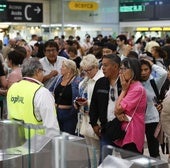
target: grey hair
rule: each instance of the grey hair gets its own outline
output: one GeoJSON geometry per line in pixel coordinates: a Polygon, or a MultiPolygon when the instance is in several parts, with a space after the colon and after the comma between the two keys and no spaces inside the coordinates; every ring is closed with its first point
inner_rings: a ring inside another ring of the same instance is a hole
{"type": "Polygon", "coordinates": [[[80,64],[80,65],[82,68],[95,67],[99,67],[99,63],[96,57],[92,54],[87,54],[89,55],[84,56],[80,64]]]}
{"type": "Polygon", "coordinates": [[[25,77],[33,77],[36,71],[40,69],[44,70],[43,69],[43,67],[39,60],[36,58],[29,58],[31,59],[26,59],[22,65],[21,67],[22,69],[22,76],[25,77]]]}

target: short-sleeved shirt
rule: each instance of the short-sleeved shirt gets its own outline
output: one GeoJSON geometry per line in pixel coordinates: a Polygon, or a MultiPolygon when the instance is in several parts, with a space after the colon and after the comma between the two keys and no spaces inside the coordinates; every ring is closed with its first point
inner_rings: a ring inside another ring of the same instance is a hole
{"type": "MultiPolygon", "coordinates": [[[[44,70],[45,70],[44,75],[48,75],[52,70],[57,70],[59,74],[61,73],[61,69],[62,63],[65,59],[66,61],[66,58],[60,56],[56,56],[57,58],[57,60],[54,64],[53,66],[48,60],[47,57],[44,57],[40,59],[40,61],[42,65],[44,70]]],[[[44,86],[49,89],[49,88],[55,79],[55,77],[54,77],[50,79],[45,82],[44,81],[44,86]]]]}

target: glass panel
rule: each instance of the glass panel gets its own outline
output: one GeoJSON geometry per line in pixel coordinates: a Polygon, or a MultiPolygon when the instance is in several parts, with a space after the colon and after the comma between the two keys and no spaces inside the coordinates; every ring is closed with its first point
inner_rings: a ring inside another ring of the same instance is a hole
{"type": "Polygon", "coordinates": [[[163,167],[168,168],[168,163],[164,161],[154,158],[143,155],[136,153],[128,151],[118,148],[111,146],[107,145],[109,146],[104,146],[102,152],[102,158],[103,162],[102,163],[99,167],[99,168],[113,165],[114,163],[115,167],[133,168],[142,168],[146,167],[148,168],[152,167],[163,168],[163,167]]]}
{"type": "Polygon", "coordinates": [[[6,120],[4,121],[0,121],[0,136],[2,137],[0,141],[0,167],[7,168],[35,168],[39,167],[44,168],[50,167],[48,168],[84,168],[88,167],[95,168],[97,167],[96,151],[95,148],[86,145],[84,138],[79,137],[71,135],[64,133],[62,135],[58,134],[58,136],[52,137],[48,137],[44,135],[38,134],[42,127],[38,126],[38,128],[33,125],[28,125],[13,121],[6,120]],[[35,135],[31,135],[32,129],[35,135]]]}
{"type": "MultiPolygon", "coordinates": [[[[57,137],[56,137],[49,141],[47,139],[46,143],[47,141],[46,145],[42,145],[45,146],[32,155],[31,153],[31,162],[33,165],[33,167],[39,167],[44,168],[48,167],[53,168],[89,168],[87,167],[96,168],[97,166],[96,153],[95,149],[91,147],[86,145],[84,139],[76,136],[69,135],[65,136],[66,135],[61,135],[57,137]]],[[[37,139],[39,142],[44,140],[39,137],[37,139]]],[[[35,144],[39,144],[36,141],[35,144]]]]}
{"type": "Polygon", "coordinates": [[[7,168],[13,167],[14,168],[21,168],[23,167],[22,156],[22,152],[17,148],[20,146],[24,144],[26,140],[25,141],[24,129],[23,124],[19,122],[15,121],[5,120],[1,120],[0,123],[0,162],[0,167],[7,168]]]}
{"type": "Polygon", "coordinates": [[[44,132],[45,128],[41,125],[25,124],[24,124],[26,141],[21,147],[22,153],[24,154],[23,159],[24,165],[28,167],[29,168],[39,167],[43,168],[44,167],[48,167],[47,163],[46,165],[46,160],[49,160],[51,156],[49,155],[51,150],[51,148],[47,147],[49,148],[44,147],[51,141],[51,138],[47,137],[44,135],[45,131],[44,132]],[[40,165],[40,166],[38,166],[39,164],[36,162],[39,161],[40,165]],[[45,155],[46,157],[43,156],[45,155]],[[41,162],[40,160],[41,157],[41,162]]]}

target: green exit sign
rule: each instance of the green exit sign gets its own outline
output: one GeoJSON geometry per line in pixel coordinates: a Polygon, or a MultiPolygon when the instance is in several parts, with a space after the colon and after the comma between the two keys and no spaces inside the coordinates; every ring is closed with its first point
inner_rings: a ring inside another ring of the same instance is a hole
{"type": "Polygon", "coordinates": [[[0,4],[0,12],[6,11],[5,10],[7,6],[6,4],[0,4]]]}
{"type": "Polygon", "coordinates": [[[120,6],[120,12],[140,12],[145,11],[145,6],[141,5],[134,5],[132,6],[120,6]]]}

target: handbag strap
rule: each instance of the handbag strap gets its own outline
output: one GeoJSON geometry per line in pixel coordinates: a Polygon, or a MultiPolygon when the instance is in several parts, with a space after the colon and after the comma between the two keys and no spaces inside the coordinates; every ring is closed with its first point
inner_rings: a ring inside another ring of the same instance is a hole
{"type": "Polygon", "coordinates": [[[158,101],[160,100],[160,96],[159,91],[154,79],[152,79],[151,78],[150,83],[153,89],[158,101]]]}
{"type": "Polygon", "coordinates": [[[134,114],[135,114],[141,100],[143,95],[143,90],[142,88],[142,93],[137,105],[135,108],[133,113],[132,116],[131,120],[129,121],[125,129],[125,132],[127,130],[130,124],[130,123],[132,120],[134,116],[134,114]]]}

